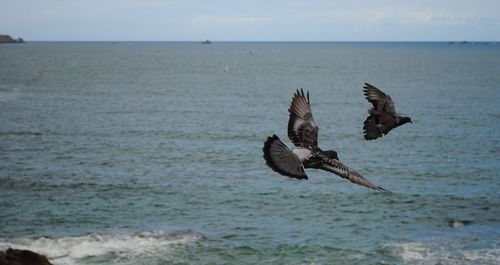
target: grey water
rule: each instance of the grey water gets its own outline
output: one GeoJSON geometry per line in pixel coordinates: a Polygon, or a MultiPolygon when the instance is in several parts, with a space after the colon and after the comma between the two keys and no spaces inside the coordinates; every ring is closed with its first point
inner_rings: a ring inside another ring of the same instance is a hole
{"type": "Polygon", "coordinates": [[[500,44],[486,44],[326,42],[215,42],[210,45],[186,42],[126,43],[31,42],[23,45],[0,45],[0,251],[9,247],[29,249],[45,254],[53,264],[500,264],[500,44]],[[376,192],[353,184],[327,172],[308,170],[309,181],[284,178],[266,166],[262,154],[263,141],[274,133],[291,146],[287,136],[288,108],[295,89],[309,90],[313,114],[319,126],[319,146],[336,150],[341,161],[392,193],[376,192]],[[375,141],[364,141],[362,127],[370,104],[363,98],[362,87],[367,81],[392,96],[397,111],[413,120],[375,141]]]}

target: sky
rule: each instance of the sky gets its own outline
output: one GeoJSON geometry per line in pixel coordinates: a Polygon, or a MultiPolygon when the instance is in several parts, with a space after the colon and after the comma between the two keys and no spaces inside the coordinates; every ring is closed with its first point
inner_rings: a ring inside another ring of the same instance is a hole
{"type": "Polygon", "coordinates": [[[399,0],[349,0],[345,1],[329,0],[142,0],[0,0],[0,34],[8,34],[14,37],[21,37],[28,41],[196,41],[208,39],[214,41],[463,41],[500,41],[500,0],[416,0],[411,1],[399,0]]]}

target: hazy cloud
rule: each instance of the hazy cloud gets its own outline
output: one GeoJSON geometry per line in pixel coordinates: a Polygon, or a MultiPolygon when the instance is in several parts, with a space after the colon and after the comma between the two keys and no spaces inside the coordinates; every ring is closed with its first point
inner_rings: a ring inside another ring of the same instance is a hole
{"type": "Polygon", "coordinates": [[[197,0],[90,0],[83,1],[68,0],[0,0],[0,31],[30,40],[198,40],[206,38],[217,40],[411,40],[448,40],[452,39],[485,40],[500,40],[500,17],[497,13],[500,8],[500,1],[486,0],[467,1],[463,0],[435,0],[407,1],[385,0],[346,1],[326,0],[276,0],[272,1],[216,0],[211,1],[197,0]]]}

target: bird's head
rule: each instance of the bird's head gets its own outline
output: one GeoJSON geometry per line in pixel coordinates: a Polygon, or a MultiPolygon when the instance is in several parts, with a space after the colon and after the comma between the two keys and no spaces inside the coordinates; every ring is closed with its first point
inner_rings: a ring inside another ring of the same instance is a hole
{"type": "Polygon", "coordinates": [[[401,117],[400,121],[400,125],[410,122],[408,123],[412,123],[412,121],[410,117],[401,117]]]}
{"type": "Polygon", "coordinates": [[[328,150],[323,152],[329,157],[327,158],[339,160],[337,152],[333,150],[328,150]]]}

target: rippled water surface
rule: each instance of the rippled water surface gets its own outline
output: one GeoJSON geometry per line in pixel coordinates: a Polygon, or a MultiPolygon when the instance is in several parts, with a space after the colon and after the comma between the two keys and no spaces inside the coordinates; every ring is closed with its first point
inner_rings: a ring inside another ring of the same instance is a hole
{"type": "Polygon", "coordinates": [[[27,43],[0,47],[0,251],[10,247],[30,249],[47,255],[53,264],[500,264],[500,161],[500,44],[454,45],[443,43],[214,43],[210,45],[190,43],[27,43]],[[288,179],[268,169],[262,157],[262,146],[266,137],[275,133],[289,145],[286,129],[291,98],[296,88],[309,89],[313,113],[319,126],[319,145],[325,149],[335,149],[343,162],[393,193],[374,192],[322,171],[310,170],[308,182],[288,179]],[[414,122],[396,129],[380,139],[368,142],[362,138],[362,126],[370,104],[362,97],[363,82],[369,82],[391,95],[398,112],[411,117],[414,122]]]}

